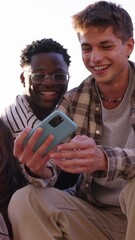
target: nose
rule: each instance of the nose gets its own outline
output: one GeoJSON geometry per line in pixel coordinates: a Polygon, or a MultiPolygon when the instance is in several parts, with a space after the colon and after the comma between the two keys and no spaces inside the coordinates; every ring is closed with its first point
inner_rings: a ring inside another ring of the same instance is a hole
{"type": "Polygon", "coordinates": [[[45,81],[47,79],[53,79],[52,75],[49,74],[45,74],[44,77],[45,81]]]}
{"type": "Polygon", "coordinates": [[[91,54],[90,58],[91,62],[95,63],[99,62],[103,59],[103,55],[101,51],[99,50],[100,49],[94,48],[91,53],[91,54]]]}
{"type": "Polygon", "coordinates": [[[44,78],[43,84],[49,85],[53,85],[57,83],[56,82],[51,75],[45,75],[44,78]]]}

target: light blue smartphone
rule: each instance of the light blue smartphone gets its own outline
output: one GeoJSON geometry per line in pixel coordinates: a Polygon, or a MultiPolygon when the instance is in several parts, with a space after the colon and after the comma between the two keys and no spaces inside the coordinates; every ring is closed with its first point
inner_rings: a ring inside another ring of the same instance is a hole
{"type": "Polygon", "coordinates": [[[54,136],[54,138],[50,146],[48,147],[43,155],[43,156],[46,154],[59,144],[65,141],[77,128],[77,124],[73,121],[66,115],[62,112],[58,110],[56,110],[53,112],[41,122],[34,128],[33,128],[27,136],[24,141],[24,145],[26,145],[28,141],[31,137],[37,128],[40,127],[44,130],[40,137],[38,139],[35,145],[33,150],[36,151],[50,134],[54,136]]]}

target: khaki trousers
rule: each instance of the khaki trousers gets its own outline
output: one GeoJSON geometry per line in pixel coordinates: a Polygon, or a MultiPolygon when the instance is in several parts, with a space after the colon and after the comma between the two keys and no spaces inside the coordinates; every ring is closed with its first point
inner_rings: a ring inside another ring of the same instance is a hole
{"type": "Polygon", "coordinates": [[[9,237],[5,235],[8,235],[8,233],[6,225],[2,215],[1,214],[0,212],[0,240],[9,240],[9,237]]]}
{"type": "Polygon", "coordinates": [[[134,240],[135,238],[135,178],[133,178],[133,179],[129,181],[125,188],[123,190],[120,196],[120,200],[121,208],[124,213],[127,217],[128,220],[127,231],[125,240],[134,240]]]}
{"type": "MultiPolygon", "coordinates": [[[[109,208],[105,209],[101,208],[97,208],[78,198],[74,197],[63,191],[53,188],[49,187],[45,189],[35,187],[30,185],[17,191],[13,196],[10,202],[9,207],[9,217],[12,224],[14,236],[14,240],[84,240],[125,240],[125,236],[127,221],[125,216],[122,212],[120,208],[109,208]]],[[[127,240],[133,240],[133,237],[132,237],[127,240]]]]}

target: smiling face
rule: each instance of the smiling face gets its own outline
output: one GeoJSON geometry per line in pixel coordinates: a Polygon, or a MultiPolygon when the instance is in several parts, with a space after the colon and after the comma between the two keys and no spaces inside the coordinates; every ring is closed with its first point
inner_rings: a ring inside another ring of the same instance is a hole
{"type": "Polygon", "coordinates": [[[65,92],[67,89],[68,85],[68,81],[63,81],[60,82],[56,81],[50,77],[46,78],[43,82],[35,82],[37,83],[32,82],[31,78],[31,74],[33,73],[44,74],[52,75],[53,74],[59,74],[68,73],[68,67],[65,61],[64,60],[62,55],[54,52],[50,52],[48,53],[42,53],[35,55],[32,56],[31,61],[31,65],[24,67],[24,71],[21,75],[21,80],[25,89],[25,94],[27,99],[30,104],[31,108],[34,109],[36,108],[41,111],[45,110],[48,111],[54,109],[58,102],[60,98],[65,92]]]}
{"type": "Polygon", "coordinates": [[[134,43],[132,38],[123,43],[121,39],[116,36],[113,31],[112,27],[109,27],[103,30],[95,27],[90,27],[88,31],[84,33],[79,33],[79,40],[81,44],[82,54],[82,58],[84,63],[86,67],[93,75],[98,85],[103,84],[108,84],[112,85],[112,84],[117,82],[122,81],[127,78],[128,70],[128,56],[130,56],[131,52],[132,52],[134,43]]]}

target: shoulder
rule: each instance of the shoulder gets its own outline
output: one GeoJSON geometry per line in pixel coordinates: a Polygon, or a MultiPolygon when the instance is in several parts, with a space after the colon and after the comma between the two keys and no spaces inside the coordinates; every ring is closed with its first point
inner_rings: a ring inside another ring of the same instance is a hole
{"type": "Polygon", "coordinates": [[[131,80],[132,78],[132,80],[135,85],[135,62],[129,61],[129,74],[131,80]]]}
{"type": "Polygon", "coordinates": [[[135,71],[135,62],[129,60],[129,64],[132,70],[135,71]]]}
{"type": "Polygon", "coordinates": [[[69,99],[70,99],[70,100],[76,96],[80,96],[79,95],[84,93],[85,94],[89,93],[91,88],[92,88],[92,79],[93,79],[92,75],[90,76],[89,76],[84,80],[83,80],[79,86],[72,89],[68,91],[64,94],[64,98],[69,99]]]}
{"type": "Polygon", "coordinates": [[[16,108],[17,108],[22,105],[28,106],[29,105],[27,101],[28,100],[26,100],[24,95],[17,95],[9,105],[8,103],[5,107],[4,105],[3,112],[5,111],[9,111],[10,108],[10,110],[16,108]]]}

